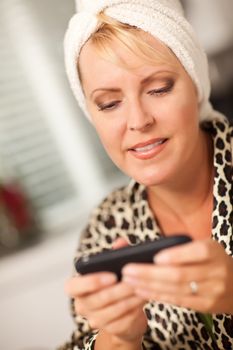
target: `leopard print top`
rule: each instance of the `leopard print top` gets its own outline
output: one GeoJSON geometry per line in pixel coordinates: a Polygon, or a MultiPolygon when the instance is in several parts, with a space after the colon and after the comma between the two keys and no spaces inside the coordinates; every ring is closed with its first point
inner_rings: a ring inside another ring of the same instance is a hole
{"type": "MultiPolygon", "coordinates": [[[[117,237],[125,237],[131,245],[147,240],[156,240],[162,235],[148,204],[145,186],[139,184],[132,180],[129,185],[110,194],[93,213],[87,227],[83,233],[76,257],[93,254],[110,248],[117,237]]],[[[233,349],[233,315],[217,314],[213,315],[213,331],[217,342],[213,343],[198,314],[191,310],[154,301],[146,304],[144,308],[148,321],[148,330],[143,339],[143,349],[189,350],[202,349],[208,350],[219,349],[233,349]]],[[[214,142],[214,159],[215,177],[213,193],[214,197],[214,209],[212,215],[212,238],[221,243],[229,255],[233,257],[233,192],[232,169],[232,154],[231,143],[233,139],[233,128],[226,119],[219,119],[203,123],[202,127],[212,135],[214,142]]],[[[73,307],[73,314],[77,327],[70,342],[58,349],[63,350],[74,350],[93,349],[97,331],[90,328],[88,321],[81,316],[76,314],[73,307]]]]}

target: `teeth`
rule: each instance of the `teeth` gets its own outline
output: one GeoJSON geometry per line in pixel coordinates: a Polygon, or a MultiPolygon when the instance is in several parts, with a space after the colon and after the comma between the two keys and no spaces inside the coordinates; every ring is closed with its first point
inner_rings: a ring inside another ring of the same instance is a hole
{"type": "Polygon", "coordinates": [[[133,149],[137,152],[146,152],[151,150],[155,147],[163,143],[165,141],[163,140],[157,142],[156,143],[150,144],[144,147],[138,148],[133,149]]]}

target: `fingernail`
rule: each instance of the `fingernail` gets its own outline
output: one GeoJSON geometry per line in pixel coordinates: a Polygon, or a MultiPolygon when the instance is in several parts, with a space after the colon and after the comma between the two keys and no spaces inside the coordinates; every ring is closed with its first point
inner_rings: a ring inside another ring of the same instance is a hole
{"type": "Polygon", "coordinates": [[[107,285],[113,283],[117,281],[117,279],[116,275],[112,274],[106,275],[108,274],[101,276],[100,279],[102,284],[107,285]]]}

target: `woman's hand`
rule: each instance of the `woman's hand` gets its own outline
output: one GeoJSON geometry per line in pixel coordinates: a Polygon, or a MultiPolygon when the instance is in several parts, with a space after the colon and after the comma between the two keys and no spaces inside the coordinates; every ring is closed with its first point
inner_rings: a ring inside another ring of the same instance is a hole
{"type": "Polygon", "coordinates": [[[177,247],[167,249],[155,256],[155,260],[156,264],[129,264],[123,268],[123,281],[134,288],[135,294],[145,299],[150,299],[158,301],[165,302],[179,306],[193,309],[200,312],[217,313],[226,313],[233,314],[233,258],[227,255],[223,247],[215,241],[208,239],[209,240],[196,241],[177,247]],[[198,290],[192,292],[191,285],[193,281],[198,290]]]}
{"type": "MultiPolygon", "coordinates": [[[[123,282],[118,283],[115,275],[111,273],[103,272],[86,275],[87,276],[77,276],[70,279],[66,285],[66,290],[70,297],[74,298],[74,302],[76,313],[86,317],[90,325],[94,329],[98,329],[106,332],[114,336],[120,340],[128,342],[133,342],[141,339],[146,330],[147,324],[146,316],[143,311],[143,306],[146,302],[140,297],[135,295],[133,288],[127,284],[123,282]]],[[[113,245],[115,249],[125,245],[124,241],[120,240],[113,245]]]]}

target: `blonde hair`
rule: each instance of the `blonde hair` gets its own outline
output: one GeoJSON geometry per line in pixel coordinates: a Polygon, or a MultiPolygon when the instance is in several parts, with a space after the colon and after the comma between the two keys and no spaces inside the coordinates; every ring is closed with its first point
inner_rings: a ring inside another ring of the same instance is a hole
{"type": "MultiPolygon", "coordinates": [[[[124,46],[131,52],[135,54],[144,61],[151,65],[155,65],[167,63],[171,66],[177,66],[177,62],[178,60],[173,52],[164,44],[160,42],[165,49],[164,53],[151,46],[145,39],[143,35],[144,33],[141,29],[127,24],[122,23],[112,18],[102,12],[97,15],[99,22],[98,29],[92,34],[89,40],[93,45],[97,53],[103,58],[115,64],[131,69],[136,67],[129,66],[126,62],[122,60],[112,46],[113,41],[117,41],[124,46]]],[[[81,81],[81,76],[79,68],[78,68],[80,79],[81,81]]]]}

